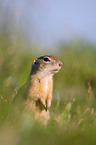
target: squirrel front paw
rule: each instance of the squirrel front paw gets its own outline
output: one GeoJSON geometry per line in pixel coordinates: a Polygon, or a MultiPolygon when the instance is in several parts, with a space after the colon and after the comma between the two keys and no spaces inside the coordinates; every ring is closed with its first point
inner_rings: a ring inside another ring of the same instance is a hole
{"type": "Polygon", "coordinates": [[[51,105],[51,101],[47,101],[46,111],[49,110],[51,105]]]}
{"type": "Polygon", "coordinates": [[[40,99],[40,101],[42,104],[45,110],[46,110],[46,103],[44,99],[40,99]]]}

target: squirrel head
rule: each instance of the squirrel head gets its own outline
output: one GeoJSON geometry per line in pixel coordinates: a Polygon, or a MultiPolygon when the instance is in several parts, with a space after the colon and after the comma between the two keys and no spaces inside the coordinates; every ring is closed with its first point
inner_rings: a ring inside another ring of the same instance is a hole
{"type": "Polygon", "coordinates": [[[32,74],[36,74],[40,76],[40,75],[44,76],[45,75],[53,75],[53,74],[58,72],[60,70],[63,63],[55,57],[51,55],[50,56],[48,55],[44,55],[46,56],[37,57],[39,58],[35,59],[32,65],[31,75],[32,74]]]}

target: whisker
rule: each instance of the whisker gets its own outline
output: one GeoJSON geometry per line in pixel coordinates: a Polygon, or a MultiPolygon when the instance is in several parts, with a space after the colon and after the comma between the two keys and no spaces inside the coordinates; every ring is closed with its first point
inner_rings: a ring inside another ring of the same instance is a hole
{"type": "Polygon", "coordinates": [[[63,72],[65,70],[64,66],[62,66],[63,72]]]}

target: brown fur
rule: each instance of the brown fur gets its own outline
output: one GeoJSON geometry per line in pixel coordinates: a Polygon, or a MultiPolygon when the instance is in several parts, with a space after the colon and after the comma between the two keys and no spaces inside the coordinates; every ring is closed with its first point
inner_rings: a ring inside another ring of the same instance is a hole
{"type": "Polygon", "coordinates": [[[52,97],[53,84],[53,80],[52,77],[47,78],[49,77],[47,76],[43,78],[41,78],[36,75],[32,75],[30,81],[29,89],[28,91],[28,95],[27,99],[33,102],[33,101],[37,103],[35,104],[39,104],[36,106],[41,110],[45,109],[46,111],[45,107],[46,109],[46,105],[50,107],[49,105],[52,105],[50,104],[52,97]],[[41,101],[41,105],[40,102],[40,100],[41,101]],[[46,103],[47,101],[47,105],[46,103]],[[40,104],[40,107],[39,105],[40,104]]]}
{"type": "Polygon", "coordinates": [[[25,107],[27,111],[28,110],[32,111],[35,115],[35,117],[38,116],[42,118],[47,118],[44,120],[49,120],[50,116],[49,115],[49,109],[51,105],[52,96],[53,84],[53,74],[57,72],[61,69],[62,62],[59,61],[56,57],[52,56],[47,56],[47,55],[38,58],[34,60],[34,63],[33,63],[31,72],[29,80],[29,84],[27,90],[27,99],[25,103],[25,107]],[[44,58],[49,60],[48,61],[44,60],[44,58]]]}

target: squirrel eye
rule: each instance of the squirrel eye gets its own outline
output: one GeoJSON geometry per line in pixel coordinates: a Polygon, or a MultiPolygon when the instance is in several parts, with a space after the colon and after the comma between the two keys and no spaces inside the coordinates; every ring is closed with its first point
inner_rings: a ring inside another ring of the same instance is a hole
{"type": "Polygon", "coordinates": [[[42,59],[45,61],[50,61],[49,58],[46,57],[42,59]]]}

